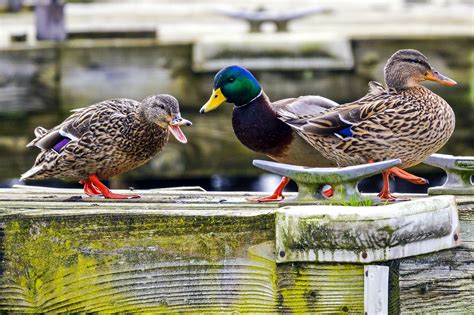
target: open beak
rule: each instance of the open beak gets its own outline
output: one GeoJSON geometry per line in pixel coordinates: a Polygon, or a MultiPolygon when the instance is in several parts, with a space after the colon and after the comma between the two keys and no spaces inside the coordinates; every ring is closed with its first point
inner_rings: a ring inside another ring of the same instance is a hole
{"type": "Polygon", "coordinates": [[[443,75],[437,71],[433,70],[431,71],[429,71],[427,75],[425,77],[426,80],[434,81],[439,83],[443,85],[452,86],[456,85],[458,83],[457,82],[443,75]]]}
{"type": "Polygon", "coordinates": [[[206,113],[215,109],[220,106],[220,105],[226,101],[226,98],[221,91],[219,87],[218,89],[214,90],[210,98],[206,104],[200,109],[200,113],[206,113]]]}
{"type": "Polygon", "coordinates": [[[191,126],[192,122],[188,120],[184,119],[179,115],[175,115],[170,122],[168,127],[173,136],[180,142],[183,143],[187,143],[187,139],[186,137],[180,128],[181,125],[191,126]]]}

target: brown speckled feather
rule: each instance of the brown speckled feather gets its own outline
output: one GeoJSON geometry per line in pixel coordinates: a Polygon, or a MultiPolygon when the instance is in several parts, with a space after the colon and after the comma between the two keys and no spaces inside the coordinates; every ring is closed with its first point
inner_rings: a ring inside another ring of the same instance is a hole
{"type": "Polygon", "coordinates": [[[61,124],[49,130],[39,127],[35,131],[36,137],[28,146],[36,145],[42,149],[30,171],[26,172],[22,178],[38,179],[49,178],[57,178],[73,180],[79,180],[87,178],[91,174],[95,174],[104,179],[140,166],[149,160],[161,150],[168,143],[169,133],[167,128],[163,128],[145,118],[141,102],[128,99],[113,99],[83,108],[77,110],[61,124]],[[63,135],[72,140],[58,152],[52,149],[54,145],[63,135]]]}
{"type": "Polygon", "coordinates": [[[401,168],[405,168],[419,163],[425,159],[428,155],[437,151],[446,143],[454,130],[455,120],[453,111],[447,102],[426,88],[418,85],[414,87],[397,91],[393,89],[386,90],[379,84],[372,83],[368,94],[358,101],[333,108],[310,118],[300,116],[288,110],[283,110],[279,112],[280,119],[292,126],[300,136],[321,152],[325,157],[336,162],[340,167],[364,163],[371,159],[377,161],[400,158],[402,162],[401,168]]]}

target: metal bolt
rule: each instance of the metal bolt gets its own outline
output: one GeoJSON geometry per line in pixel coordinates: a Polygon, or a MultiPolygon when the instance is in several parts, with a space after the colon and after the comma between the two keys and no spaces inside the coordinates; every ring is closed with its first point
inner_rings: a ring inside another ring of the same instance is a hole
{"type": "Polygon", "coordinates": [[[458,235],[456,234],[454,234],[454,241],[457,241],[458,239],[458,235]]]}
{"type": "Polygon", "coordinates": [[[366,259],[368,255],[367,254],[366,252],[362,252],[362,258],[365,259],[366,259]]]}
{"type": "Polygon", "coordinates": [[[286,255],[285,250],[284,252],[283,250],[279,252],[280,257],[284,257],[286,255]]]}
{"type": "Polygon", "coordinates": [[[421,293],[425,294],[426,293],[428,292],[430,288],[429,289],[429,284],[423,284],[420,288],[421,293]]]}

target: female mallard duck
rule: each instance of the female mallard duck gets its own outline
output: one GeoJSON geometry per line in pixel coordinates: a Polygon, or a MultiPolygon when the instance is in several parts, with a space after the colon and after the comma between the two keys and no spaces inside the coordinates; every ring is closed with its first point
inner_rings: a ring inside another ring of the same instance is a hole
{"type": "MultiPolygon", "coordinates": [[[[248,70],[235,65],[224,68],[217,73],[214,79],[214,89],[209,101],[201,108],[200,113],[206,113],[215,109],[226,101],[235,105],[232,118],[234,132],[242,144],[254,151],[262,153],[279,162],[313,167],[334,165],[322,157],[320,153],[294,132],[292,128],[277,117],[277,112],[290,106],[294,109],[303,109],[307,112],[316,115],[338,104],[321,96],[302,96],[297,98],[285,99],[271,103],[269,99],[254,76],[248,70]]],[[[250,201],[275,201],[283,199],[282,192],[288,182],[288,178],[283,178],[280,184],[271,196],[260,198],[249,198],[250,201]]]]}
{"type": "Polygon", "coordinates": [[[41,149],[33,167],[22,175],[21,180],[28,179],[35,179],[58,178],[72,180],[79,180],[84,186],[84,190],[87,195],[102,195],[106,198],[117,199],[139,198],[138,195],[113,194],[98,178],[105,179],[138,167],[151,159],[167,144],[171,132],[179,142],[186,143],[187,139],[181,130],[179,125],[191,125],[190,121],[183,119],[180,114],[178,101],[172,96],[163,94],[145,98],[142,102],[129,99],[115,99],[104,101],[88,107],[75,110],[72,115],[59,125],[49,130],[38,126],[35,130],[36,138],[26,146],[35,146],[41,149]]]}
{"type": "Polygon", "coordinates": [[[429,155],[437,151],[447,142],[454,130],[455,118],[453,111],[447,102],[439,96],[419,84],[423,80],[431,80],[451,87],[457,83],[434,70],[426,57],[416,50],[408,49],[398,51],[388,61],[384,70],[386,89],[379,84],[372,84],[371,89],[367,95],[355,102],[338,106],[315,115],[310,113],[302,114],[296,109],[289,107],[279,112],[279,117],[294,128],[299,135],[310,143],[328,159],[335,162],[341,167],[376,161],[400,158],[402,162],[400,168],[393,168],[383,173],[384,185],[379,197],[383,199],[394,200],[394,196],[390,194],[388,180],[390,175],[399,177],[418,184],[423,184],[428,182],[401,169],[419,164],[429,155]]]}

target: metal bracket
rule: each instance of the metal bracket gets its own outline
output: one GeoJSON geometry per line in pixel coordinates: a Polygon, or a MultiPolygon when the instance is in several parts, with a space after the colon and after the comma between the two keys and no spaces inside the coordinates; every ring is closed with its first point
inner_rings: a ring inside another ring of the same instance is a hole
{"type": "Polygon", "coordinates": [[[438,154],[433,154],[424,161],[424,163],[441,168],[447,173],[447,181],[441,186],[428,188],[428,194],[437,195],[442,194],[465,195],[474,195],[474,186],[470,178],[474,175],[474,156],[457,156],[438,154]]]}
{"type": "Polygon", "coordinates": [[[329,200],[320,192],[324,185],[331,185],[333,190],[333,195],[330,200],[332,201],[346,201],[355,196],[361,199],[361,195],[358,190],[357,185],[360,180],[379,173],[401,163],[400,159],[379,162],[341,168],[311,168],[260,160],[254,160],[253,165],[257,167],[289,178],[295,181],[298,186],[298,194],[296,199],[285,200],[284,203],[291,203],[295,204],[308,203],[313,203],[316,201],[324,201],[329,200]]]}
{"type": "Polygon", "coordinates": [[[259,8],[253,11],[219,9],[217,12],[229,17],[247,21],[250,26],[249,32],[253,33],[257,33],[261,32],[261,25],[266,22],[271,22],[275,24],[277,32],[288,32],[288,24],[290,21],[300,19],[312,15],[331,12],[330,8],[320,7],[315,7],[313,8],[308,8],[301,10],[296,10],[285,12],[280,12],[271,10],[267,10],[264,8],[259,8]]]}
{"type": "Polygon", "coordinates": [[[364,313],[368,315],[379,314],[388,314],[388,302],[389,272],[390,268],[386,266],[370,265],[364,265],[364,313]]]}

